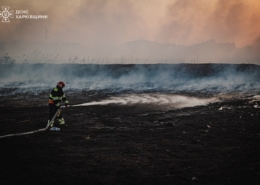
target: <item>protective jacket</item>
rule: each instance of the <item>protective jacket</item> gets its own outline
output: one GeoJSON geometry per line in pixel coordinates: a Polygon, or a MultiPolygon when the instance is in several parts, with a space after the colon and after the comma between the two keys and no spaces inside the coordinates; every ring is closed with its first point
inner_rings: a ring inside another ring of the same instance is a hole
{"type": "Polygon", "coordinates": [[[49,98],[49,104],[55,104],[58,108],[61,104],[61,101],[65,102],[65,104],[68,104],[69,103],[66,97],[64,92],[63,92],[62,88],[61,88],[57,86],[57,87],[54,88],[51,92],[49,98]]]}

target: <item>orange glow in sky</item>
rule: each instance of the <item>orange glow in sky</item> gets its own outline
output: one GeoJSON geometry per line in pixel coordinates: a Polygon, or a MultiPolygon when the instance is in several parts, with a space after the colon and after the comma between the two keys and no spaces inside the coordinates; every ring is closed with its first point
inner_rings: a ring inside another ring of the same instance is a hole
{"type": "Polygon", "coordinates": [[[30,14],[39,14],[48,15],[48,18],[40,20],[10,19],[10,23],[4,23],[0,22],[0,41],[24,40],[30,42],[45,40],[46,28],[48,28],[48,40],[51,42],[70,42],[79,43],[86,46],[101,46],[118,45],[130,41],[141,39],[163,43],[171,43],[187,45],[195,44],[209,40],[214,39],[218,42],[234,42],[238,48],[248,45],[260,46],[260,26],[259,22],[260,12],[260,0],[152,0],[67,0],[39,0],[35,1],[27,0],[1,0],[0,6],[10,6],[10,10],[28,10],[30,14]]]}

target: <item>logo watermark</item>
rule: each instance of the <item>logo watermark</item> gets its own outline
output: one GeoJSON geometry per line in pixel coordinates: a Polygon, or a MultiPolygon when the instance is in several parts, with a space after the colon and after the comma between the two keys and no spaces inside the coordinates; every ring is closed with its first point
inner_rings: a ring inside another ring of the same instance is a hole
{"type": "Polygon", "coordinates": [[[0,11],[0,18],[2,18],[2,22],[10,22],[10,19],[8,18],[23,19],[47,19],[48,17],[48,15],[43,15],[39,14],[41,15],[30,14],[29,11],[30,10],[15,10],[15,11],[13,10],[9,11],[10,7],[8,6],[2,6],[2,10],[4,11],[0,11]]]}
{"type": "Polygon", "coordinates": [[[10,7],[6,6],[2,6],[2,10],[4,11],[0,11],[0,18],[2,18],[2,22],[10,22],[10,19],[8,18],[13,18],[13,14],[14,16],[13,11],[14,10],[9,11],[10,7]]]}

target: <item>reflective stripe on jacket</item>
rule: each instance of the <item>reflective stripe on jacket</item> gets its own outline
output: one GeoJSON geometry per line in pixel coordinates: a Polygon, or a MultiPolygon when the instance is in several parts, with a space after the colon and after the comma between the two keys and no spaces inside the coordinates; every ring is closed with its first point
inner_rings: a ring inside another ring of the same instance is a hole
{"type": "Polygon", "coordinates": [[[62,105],[60,104],[61,102],[62,101],[68,104],[68,101],[65,95],[65,94],[61,88],[55,87],[51,92],[49,96],[49,104],[56,104],[54,105],[58,106],[62,105]]]}

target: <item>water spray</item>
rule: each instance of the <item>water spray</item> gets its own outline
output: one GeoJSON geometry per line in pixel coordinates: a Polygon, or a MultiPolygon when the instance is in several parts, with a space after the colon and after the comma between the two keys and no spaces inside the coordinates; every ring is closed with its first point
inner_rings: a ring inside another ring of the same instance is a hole
{"type": "Polygon", "coordinates": [[[131,94],[130,95],[126,95],[118,97],[111,97],[107,99],[99,101],[96,101],[74,105],[73,106],[73,107],[84,106],[105,105],[112,104],[127,105],[142,104],[147,104],[164,105],[169,106],[172,108],[180,108],[198,106],[202,105],[206,105],[206,104],[219,101],[217,97],[209,98],[199,98],[183,96],[179,95],[159,94],[134,94],[136,95],[131,94]]]}
{"type": "MultiPolygon", "coordinates": [[[[180,108],[198,106],[206,105],[206,104],[218,101],[218,99],[214,97],[212,98],[199,98],[183,96],[178,95],[160,94],[134,94],[129,95],[126,95],[118,97],[112,97],[104,100],[91,102],[80,104],[68,106],[62,106],[60,107],[61,109],[71,107],[89,106],[100,105],[116,104],[123,105],[146,104],[165,105],[169,106],[172,108],[180,108]]],[[[55,118],[59,112],[59,108],[55,114],[51,121],[49,122],[45,128],[40,129],[33,131],[21,133],[12,134],[1,136],[0,135],[0,139],[2,138],[16,136],[26,135],[35,133],[45,131],[49,128],[50,124],[55,118]]]]}

